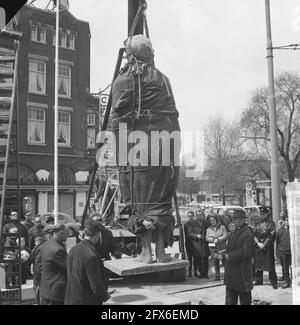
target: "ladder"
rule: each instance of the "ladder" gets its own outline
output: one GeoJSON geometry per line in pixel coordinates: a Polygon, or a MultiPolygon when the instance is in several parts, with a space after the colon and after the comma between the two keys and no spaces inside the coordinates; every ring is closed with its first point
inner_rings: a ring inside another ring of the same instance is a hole
{"type": "Polygon", "coordinates": [[[21,287],[22,283],[21,260],[21,218],[21,211],[18,211],[18,220],[8,220],[3,217],[7,214],[7,208],[9,198],[7,192],[7,178],[9,163],[11,158],[12,148],[12,139],[16,136],[12,130],[15,123],[15,106],[17,94],[17,77],[18,63],[19,41],[16,36],[8,31],[0,31],[0,38],[4,39],[5,37],[10,39],[14,49],[9,49],[7,54],[0,55],[0,202],[0,264],[2,267],[0,276],[4,275],[3,267],[5,271],[5,288],[0,288],[0,305],[21,304],[22,298],[22,294],[21,287]],[[15,233],[4,233],[3,228],[7,223],[14,224],[18,231],[15,233]]]}

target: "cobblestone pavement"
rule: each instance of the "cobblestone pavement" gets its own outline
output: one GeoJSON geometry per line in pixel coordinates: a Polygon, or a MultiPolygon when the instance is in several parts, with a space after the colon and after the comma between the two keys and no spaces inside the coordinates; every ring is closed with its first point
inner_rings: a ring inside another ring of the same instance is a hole
{"type": "MultiPolygon", "coordinates": [[[[172,294],[172,296],[187,300],[190,300],[192,305],[204,304],[205,305],[225,305],[225,285],[219,286],[204,288],[198,290],[187,292],[172,294]]],[[[252,296],[253,300],[257,299],[274,305],[292,305],[292,292],[291,288],[285,289],[279,288],[275,291],[270,284],[266,284],[262,286],[255,286],[252,292],[252,296]]]]}
{"type": "MultiPolygon", "coordinates": [[[[214,281],[214,272],[211,266],[209,273],[210,279],[187,278],[187,280],[183,283],[168,283],[164,284],[158,283],[151,283],[151,285],[144,284],[144,287],[155,291],[162,292],[187,301],[190,301],[192,305],[204,304],[207,305],[225,305],[225,287],[221,281],[214,281]]],[[[283,282],[278,282],[278,289],[273,289],[268,279],[268,272],[264,272],[264,285],[260,286],[254,286],[252,293],[252,301],[257,300],[274,305],[292,305],[292,288],[282,289],[283,282]]],[[[276,270],[279,278],[281,275],[281,267],[276,264],[276,270]]]]}

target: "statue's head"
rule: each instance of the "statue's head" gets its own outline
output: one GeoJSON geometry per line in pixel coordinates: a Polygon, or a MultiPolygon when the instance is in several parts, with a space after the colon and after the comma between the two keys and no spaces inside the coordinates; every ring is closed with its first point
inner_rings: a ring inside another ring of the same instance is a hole
{"type": "Polygon", "coordinates": [[[128,38],[125,42],[125,49],[126,53],[129,57],[133,56],[134,57],[138,60],[143,61],[149,63],[153,63],[154,59],[154,52],[151,41],[148,38],[141,34],[139,34],[128,38]]]}

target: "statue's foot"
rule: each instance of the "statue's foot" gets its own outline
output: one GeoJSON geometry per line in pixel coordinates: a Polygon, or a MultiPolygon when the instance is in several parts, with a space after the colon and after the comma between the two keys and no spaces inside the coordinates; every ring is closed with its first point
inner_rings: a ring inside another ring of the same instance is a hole
{"type": "Polygon", "coordinates": [[[171,257],[167,255],[165,255],[157,257],[157,262],[160,263],[166,263],[171,261],[172,259],[171,257]]]}
{"type": "Polygon", "coordinates": [[[154,262],[152,256],[145,256],[144,263],[149,264],[153,263],[154,262]]]}
{"type": "Polygon", "coordinates": [[[137,256],[134,260],[137,262],[144,262],[145,256],[144,254],[141,254],[137,256]]]}

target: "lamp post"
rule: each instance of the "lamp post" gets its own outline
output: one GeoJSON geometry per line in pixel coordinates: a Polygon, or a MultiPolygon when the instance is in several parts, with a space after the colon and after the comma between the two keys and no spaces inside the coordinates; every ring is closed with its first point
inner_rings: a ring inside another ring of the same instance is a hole
{"type": "Polygon", "coordinates": [[[278,143],[277,132],[276,109],[274,79],[273,51],[271,28],[270,7],[270,0],[265,0],[266,27],[267,41],[267,54],[268,72],[269,94],[268,102],[269,104],[270,135],[271,141],[271,175],[272,197],[272,204],[273,220],[277,223],[280,218],[280,187],[279,166],[278,143]]]}

